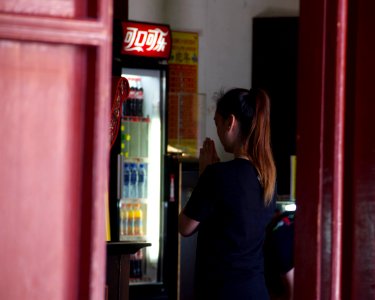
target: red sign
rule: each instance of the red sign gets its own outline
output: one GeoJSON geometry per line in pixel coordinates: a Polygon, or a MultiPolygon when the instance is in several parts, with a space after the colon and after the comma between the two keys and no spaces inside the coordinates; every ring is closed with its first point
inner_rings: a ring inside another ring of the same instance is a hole
{"type": "Polygon", "coordinates": [[[154,24],[133,22],[122,22],[123,35],[122,52],[124,54],[138,56],[169,59],[171,48],[171,34],[169,26],[165,25],[154,24]]]}

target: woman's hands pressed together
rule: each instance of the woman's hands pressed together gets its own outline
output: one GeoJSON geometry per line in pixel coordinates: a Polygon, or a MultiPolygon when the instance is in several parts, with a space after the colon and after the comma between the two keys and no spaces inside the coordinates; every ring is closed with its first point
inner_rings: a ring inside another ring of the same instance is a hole
{"type": "MultiPolygon", "coordinates": [[[[203,144],[202,148],[200,148],[199,165],[199,174],[203,174],[202,173],[208,165],[215,163],[220,161],[220,160],[217,154],[214,141],[209,138],[206,138],[203,144]]],[[[185,215],[183,210],[179,215],[179,231],[182,236],[189,236],[193,234],[197,229],[200,223],[200,222],[190,218],[185,215]]]]}
{"type": "Polygon", "coordinates": [[[207,137],[203,143],[203,145],[201,149],[200,147],[199,166],[199,173],[202,174],[202,173],[208,165],[215,163],[220,161],[216,151],[215,144],[213,140],[207,137]]]}

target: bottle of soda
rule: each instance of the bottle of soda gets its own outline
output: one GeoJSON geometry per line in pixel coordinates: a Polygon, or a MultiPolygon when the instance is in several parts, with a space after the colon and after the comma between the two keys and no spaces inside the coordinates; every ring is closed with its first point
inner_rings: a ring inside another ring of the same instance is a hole
{"type": "Polygon", "coordinates": [[[126,100],[122,102],[122,109],[121,116],[123,117],[127,115],[127,103],[128,99],[129,98],[125,99],[126,100]]]}
{"type": "Polygon", "coordinates": [[[127,226],[126,211],[126,207],[125,203],[122,202],[120,206],[120,240],[124,240],[125,237],[127,233],[127,226]]]}
{"type": "Polygon", "coordinates": [[[126,228],[126,235],[128,236],[132,236],[134,233],[134,212],[133,208],[131,204],[127,204],[126,207],[125,218],[127,223],[126,228]]]}
{"type": "Polygon", "coordinates": [[[131,254],[130,257],[130,272],[129,276],[132,280],[133,279],[137,278],[137,274],[136,259],[135,254],[131,254]]]}
{"type": "Polygon", "coordinates": [[[129,193],[130,183],[130,177],[131,175],[129,163],[124,162],[124,177],[123,181],[122,196],[124,198],[128,198],[130,197],[129,193]]]}
{"type": "Polygon", "coordinates": [[[129,82],[129,94],[126,103],[126,115],[129,116],[133,116],[135,112],[135,105],[136,89],[136,85],[135,78],[130,77],[128,78],[129,82]]]}
{"type": "Polygon", "coordinates": [[[129,77],[127,77],[129,84],[129,93],[127,98],[125,102],[124,103],[125,106],[123,108],[124,116],[129,116],[130,102],[131,97],[133,92],[132,89],[132,79],[129,77]]]}
{"type": "Polygon", "coordinates": [[[138,196],[138,191],[137,193],[138,185],[138,173],[137,166],[135,163],[131,163],[130,168],[130,193],[129,197],[132,198],[137,198],[138,196]]]}
{"type": "Polygon", "coordinates": [[[140,279],[142,278],[143,274],[142,265],[143,257],[143,253],[142,249],[138,251],[134,254],[134,270],[133,274],[135,278],[140,279]]]}
{"type": "Polygon", "coordinates": [[[136,83],[135,95],[135,99],[136,115],[139,116],[143,116],[143,88],[141,80],[141,78],[137,78],[136,83]]]}
{"type": "Polygon", "coordinates": [[[145,166],[145,164],[141,163],[139,164],[138,173],[138,197],[141,198],[146,198],[147,196],[147,172],[145,166]]]}
{"type": "Polygon", "coordinates": [[[137,236],[143,236],[143,214],[142,209],[140,204],[135,204],[134,207],[134,235],[137,236]]]}

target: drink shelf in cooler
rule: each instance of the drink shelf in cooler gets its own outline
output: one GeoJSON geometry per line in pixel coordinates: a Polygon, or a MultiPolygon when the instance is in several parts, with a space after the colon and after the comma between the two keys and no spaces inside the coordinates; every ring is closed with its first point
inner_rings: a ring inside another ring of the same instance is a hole
{"type": "Polygon", "coordinates": [[[151,284],[156,283],[156,278],[157,264],[149,263],[151,262],[147,259],[148,253],[149,248],[144,248],[131,255],[130,256],[129,284],[134,285],[151,284]]]}
{"type": "Polygon", "coordinates": [[[123,116],[142,117],[144,113],[144,93],[143,88],[142,77],[128,74],[123,74],[124,77],[126,77],[129,83],[129,94],[127,100],[123,103],[122,112],[123,116]]]}
{"type": "Polygon", "coordinates": [[[124,157],[124,155],[122,159],[125,164],[125,162],[128,163],[148,163],[148,157],[124,157]]]}
{"type": "Polygon", "coordinates": [[[138,203],[143,204],[147,204],[148,198],[120,198],[120,201],[123,202],[133,204],[131,203],[135,204],[138,203]]]}
{"type": "Polygon", "coordinates": [[[147,236],[146,227],[147,229],[147,204],[138,202],[129,202],[120,200],[119,205],[119,239],[122,241],[145,241],[147,236]]]}
{"type": "Polygon", "coordinates": [[[147,242],[147,240],[145,236],[120,236],[120,241],[129,242],[147,242]]]}
{"type": "Polygon", "coordinates": [[[144,277],[138,278],[129,278],[129,284],[134,285],[142,285],[146,283],[146,284],[155,282],[155,280],[154,280],[150,277],[142,276],[144,277]]]}
{"type": "Polygon", "coordinates": [[[143,199],[147,198],[148,190],[148,167],[149,165],[147,159],[125,159],[120,155],[118,160],[119,164],[118,169],[118,181],[119,185],[118,196],[119,199],[143,199]]]}
{"type": "Polygon", "coordinates": [[[148,146],[149,134],[150,118],[130,117],[126,117],[121,119],[121,154],[126,158],[148,158],[148,146]]]}

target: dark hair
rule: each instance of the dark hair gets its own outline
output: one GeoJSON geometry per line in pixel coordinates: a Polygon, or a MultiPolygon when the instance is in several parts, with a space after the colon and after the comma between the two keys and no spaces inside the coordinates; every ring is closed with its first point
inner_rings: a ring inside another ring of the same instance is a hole
{"type": "Polygon", "coordinates": [[[240,88],[236,88],[228,91],[220,96],[217,103],[216,112],[226,120],[232,114],[239,121],[241,137],[243,143],[248,142],[248,155],[254,166],[257,170],[264,190],[264,199],[266,206],[270,203],[274,194],[276,178],[276,170],[271,148],[270,137],[270,103],[269,98],[266,92],[260,89],[253,89],[249,90],[240,88]]]}

